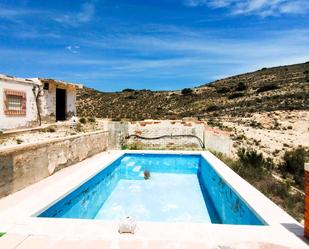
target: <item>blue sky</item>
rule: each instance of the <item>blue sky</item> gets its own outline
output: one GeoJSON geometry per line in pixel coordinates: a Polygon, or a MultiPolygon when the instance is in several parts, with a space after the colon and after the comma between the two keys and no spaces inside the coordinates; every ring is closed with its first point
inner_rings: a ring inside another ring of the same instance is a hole
{"type": "Polygon", "coordinates": [[[104,91],[117,91],[125,88],[163,90],[179,89],[196,86],[228,76],[272,66],[298,63],[309,61],[309,0],[303,0],[116,0],[91,0],[87,1],[73,0],[54,0],[50,1],[28,0],[0,0],[0,73],[23,77],[48,77],[80,83],[104,91]]]}

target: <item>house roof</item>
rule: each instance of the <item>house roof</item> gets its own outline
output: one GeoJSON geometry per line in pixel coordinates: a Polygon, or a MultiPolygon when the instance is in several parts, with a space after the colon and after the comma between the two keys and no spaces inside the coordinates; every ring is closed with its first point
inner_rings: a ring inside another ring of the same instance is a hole
{"type": "Polygon", "coordinates": [[[79,88],[83,88],[83,85],[81,84],[68,82],[60,80],[45,78],[39,78],[39,82],[40,81],[43,83],[49,83],[62,85],[67,86],[73,86],[79,88]]]}
{"type": "Polygon", "coordinates": [[[81,84],[72,83],[54,79],[42,78],[24,78],[16,77],[8,75],[0,74],[0,79],[7,81],[17,82],[34,85],[42,85],[42,83],[51,83],[66,86],[73,86],[79,88],[83,88],[83,85],[81,84]]]}
{"type": "Polygon", "coordinates": [[[0,80],[3,79],[1,80],[9,81],[18,82],[28,84],[35,85],[39,85],[41,84],[38,80],[37,78],[21,78],[8,75],[0,74],[0,80]]]}

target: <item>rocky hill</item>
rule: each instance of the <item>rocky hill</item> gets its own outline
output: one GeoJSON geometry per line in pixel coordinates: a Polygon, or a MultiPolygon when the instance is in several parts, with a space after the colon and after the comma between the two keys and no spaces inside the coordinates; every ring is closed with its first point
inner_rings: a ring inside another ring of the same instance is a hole
{"type": "Polygon", "coordinates": [[[121,92],[107,93],[88,88],[80,89],[77,94],[77,110],[78,116],[85,116],[105,118],[111,118],[115,120],[126,119],[136,120],[149,119],[177,119],[185,117],[196,117],[200,118],[230,114],[233,116],[244,116],[249,113],[264,111],[285,110],[309,110],[309,62],[305,63],[271,68],[266,68],[253,72],[230,77],[212,82],[195,88],[176,91],[158,91],[126,89],[121,92]]]}

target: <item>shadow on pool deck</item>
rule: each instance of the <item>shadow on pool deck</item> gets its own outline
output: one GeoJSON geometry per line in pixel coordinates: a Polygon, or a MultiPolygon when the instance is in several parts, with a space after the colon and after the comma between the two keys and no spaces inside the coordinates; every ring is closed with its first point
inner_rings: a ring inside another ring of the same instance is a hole
{"type": "Polygon", "coordinates": [[[295,224],[291,223],[281,223],[282,226],[290,232],[294,234],[305,243],[309,246],[309,240],[304,237],[304,229],[303,227],[299,225],[294,223],[295,224]]]}

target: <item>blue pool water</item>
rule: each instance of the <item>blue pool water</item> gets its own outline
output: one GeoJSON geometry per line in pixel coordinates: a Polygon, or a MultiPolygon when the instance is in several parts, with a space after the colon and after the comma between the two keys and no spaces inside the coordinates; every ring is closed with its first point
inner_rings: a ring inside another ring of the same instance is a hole
{"type": "Polygon", "coordinates": [[[151,180],[127,180],[123,179],[119,181],[112,193],[107,199],[103,206],[99,210],[94,219],[114,220],[129,215],[134,216],[136,220],[158,221],[180,221],[203,222],[211,222],[199,185],[196,175],[190,174],[167,174],[155,173],[151,175],[151,180]]]}
{"type": "Polygon", "coordinates": [[[264,223],[217,173],[205,159],[199,155],[134,154],[125,154],[85,183],[39,215],[39,217],[72,218],[110,220],[116,220],[129,215],[140,221],[183,222],[198,222],[232,224],[263,225],[264,223]],[[149,170],[151,175],[150,180],[144,180],[143,170],[149,170]]]}

